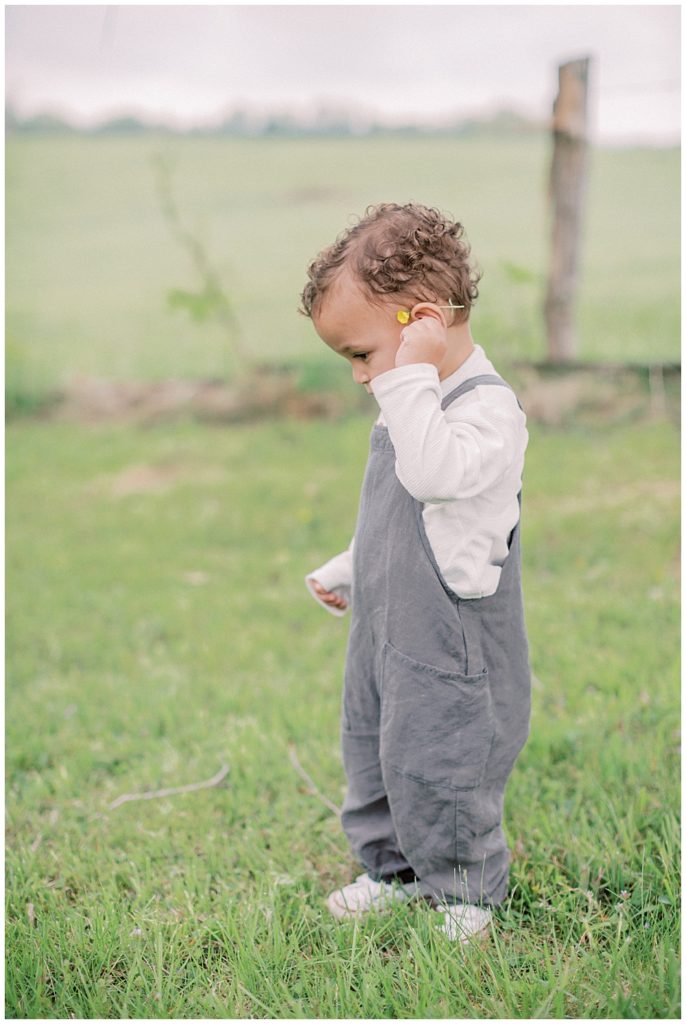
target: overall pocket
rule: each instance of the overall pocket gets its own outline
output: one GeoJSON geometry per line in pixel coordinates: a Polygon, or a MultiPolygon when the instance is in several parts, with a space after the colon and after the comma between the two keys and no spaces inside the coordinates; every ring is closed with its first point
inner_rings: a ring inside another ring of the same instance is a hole
{"type": "Polygon", "coordinates": [[[495,723],[487,669],[473,676],[450,671],[417,661],[396,649],[390,642],[385,642],[382,657],[380,727],[380,758],[383,765],[416,782],[458,790],[475,789],[482,780],[495,732],[495,723]]]}

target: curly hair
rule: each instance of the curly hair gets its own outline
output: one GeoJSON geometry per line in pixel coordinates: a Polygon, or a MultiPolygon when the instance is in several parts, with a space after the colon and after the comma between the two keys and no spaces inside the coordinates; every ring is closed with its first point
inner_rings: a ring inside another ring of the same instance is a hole
{"type": "Polygon", "coordinates": [[[420,301],[460,305],[465,309],[453,312],[453,322],[465,322],[478,295],[477,285],[483,274],[469,264],[470,246],[463,238],[464,227],[436,209],[415,203],[382,203],[366,208],[364,216],[354,225],[338,235],[334,243],[322,250],[308,266],[308,282],[301,293],[301,304],[297,311],[310,318],[315,315],[324,296],[345,268],[354,274],[370,304],[384,306],[388,295],[410,307],[420,301]]]}

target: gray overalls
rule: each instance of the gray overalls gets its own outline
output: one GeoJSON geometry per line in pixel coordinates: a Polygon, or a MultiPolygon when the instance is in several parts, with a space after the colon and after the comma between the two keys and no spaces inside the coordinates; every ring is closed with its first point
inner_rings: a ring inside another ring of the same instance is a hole
{"type": "MultiPolygon", "coordinates": [[[[373,879],[397,875],[403,880],[416,877],[420,895],[445,902],[500,904],[507,894],[510,854],[501,825],[506,781],[529,734],[531,677],[521,582],[520,521],[514,527],[496,593],[479,599],[460,599],[443,579],[426,535],[422,514],[423,504],[411,496],[396,477],[394,448],[386,427],[374,425],[361,495],[353,549],[352,614],[347,651],[341,717],[342,756],[348,783],[340,820],[356,856],[373,879]]],[[[479,383],[509,385],[497,375],[485,374],[468,379],[442,399],[442,410],[479,383]]]]}

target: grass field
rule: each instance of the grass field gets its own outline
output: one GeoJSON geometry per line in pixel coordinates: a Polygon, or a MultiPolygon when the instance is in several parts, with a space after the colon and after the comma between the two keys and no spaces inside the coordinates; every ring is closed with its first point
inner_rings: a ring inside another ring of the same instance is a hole
{"type": "MultiPolygon", "coordinates": [[[[200,287],[186,253],[171,235],[160,208],[152,157],[159,153],[171,160],[174,193],[187,225],[204,240],[235,307],[246,349],[262,359],[335,361],[316,338],[310,323],[296,312],[309,260],[373,202],[415,200],[442,208],[463,222],[484,276],[472,320],[473,335],[497,361],[545,355],[541,310],[548,257],[546,193],[550,151],[549,139],[299,139],[177,139],[151,138],[9,138],[6,150],[7,208],[7,381],[12,393],[40,394],[78,374],[125,378],[196,377],[231,374],[226,340],[217,324],[193,324],[184,312],[167,309],[166,292],[175,287],[193,290],[200,287]]],[[[594,150],[590,155],[579,289],[579,357],[590,360],[671,361],[679,360],[679,150],[594,150]]]]}
{"type": "MultiPolygon", "coordinates": [[[[534,679],[532,731],[508,789],[505,826],[513,853],[510,894],[485,946],[455,947],[436,934],[433,911],[416,905],[353,925],[335,923],[324,907],[326,893],[359,873],[336,817],[293,768],[292,752],[328,800],[341,805],[344,783],[337,729],[347,625],[319,608],[304,589],[304,574],[349,543],[373,416],[371,412],[331,422],[274,421],[222,428],[181,421],[143,428],[16,420],[7,429],[6,901],[6,1012],[9,1017],[159,1018],[675,1017],[679,1015],[679,434],[667,418],[556,430],[530,421],[522,520],[523,582],[534,679]],[[230,771],[220,787],[109,808],[118,796],[208,780],[224,763],[230,771]]],[[[201,285],[162,217],[150,158],[160,153],[172,160],[175,195],[189,226],[204,238],[236,308],[244,344],[255,358],[298,363],[310,388],[348,372],[296,311],[308,261],[371,202],[415,199],[462,218],[484,276],[471,330],[506,377],[508,358],[544,356],[540,311],[547,255],[545,193],[549,154],[547,140],[178,140],[148,138],[7,140],[7,385],[16,405],[78,375],[145,379],[231,375],[226,341],[216,324],[197,325],[166,307],[167,291],[201,285]]],[[[679,357],[679,154],[677,149],[592,152],[579,301],[581,359],[675,362],[679,357]]]]}
{"type": "MultiPolygon", "coordinates": [[[[344,779],[338,743],[338,714],[347,622],[327,615],[305,592],[303,574],[347,544],[353,525],[372,416],[354,416],[336,423],[270,423],[219,430],[185,422],[142,430],[21,422],[8,427],[6,778],[7,782],[6,995],[8,1017],[156,1018],[679,1017],[679,683],[678,432],[666,420],[563,432],[531,424],[523,500],[523,578],[534,681],[532,734],[511,777],[505,826],[513,852],[510,896],[495,915],[495,931],[485,946],[455,947],[435,934],[432,910],[412,905],[356,925],[334,923],[322,902],[330,889],[359,873],[336,818],[292,768],[290,745],[323,794],[340,805],[344,779]],[[117,796],[208,779],[224,762],[231,770],[221,787],[107,809],[117,796]]],[[[131,143],[114,143],[93,153],[92,173],[113,169],[100,197],[111,213],[106,238],[120,277],[106,290],[107,269],[79,252],[79,239],[93,239],[94,198],[88,195],[60,269],[52,247],[32,281],[19,288],[20,263],[13,263],[10,318],[44,356],[49,350],[54,311],[74,309],[72,324],[58,318],[60,364],[89,352],[82,339],[100,324],[96,366],[129,373],[161,369],[163,318],[153,310],[167,282],[186,271],[165,242],[141,166],[119,180],[131,143]],[[122,257],[155,268],[156,286],[135,288],[123,316],[121,300],[130,286],[122,257]],[[137,250],[135,217],[119,221],[136,190],[153,241],[150,253],[137,250]],[[153,353],[138,352],[141,330],[155,322],[153,353]]],[[[79,187],[68,172],[77,144],[58,143],[40,169],[28,144],[8,150],[12,177],[47,175],[44,205],[24,211],[35,232],[10,242],[29,264],[39,235],[64,223],[79,187]]],[[[325,239],[342,209],[337,201],[310,218],[296,245],[283,236],[269,258],[279,302],[300,278],[296,267],[317,238],[325,239]]],[[[673,355],[670,320],[653,288],[631,294],[633,325],[662,311],[663,355],[673,355]]],[[[283,213],[283,196],[256,179],[252,210],[266,249],[271,211],[283,213]]],[[[512,258],[526,264],[539,259],[521,213],[509,225],[512,258]]],[[[475,220],[486,254],[499,232],[485,202],[475,220]]],[[[388,192],[403,193],[411,174],[390,159],[388,192]]],[[[222,181],[218,163],[206,159],[203,187],[214,196],[222,181]]],[[[224,222],[246,226],[250,214],[233,198],[224,222]]],[[[303,340],[290,321],[290,298],[283,342],[294,353],[303,340]]],[[[627,261],[626,288],[640,260],[620,245],[613,251],[627,261]]],[[[586,294],[585,318],[603,303],[603,287],[586,294]]],[[[274,311],[255,308],[253,324],[276,323],[274,311]]],[[[514,318],[492,294],[483,309],[514,318]]],[[[618,302],[611,351],[619,346],[622,311],[618,302]]],[[[244,302],[253,283],[243,263],[244,302]]],[[[436,199],[449,198],[447,171],[436,199]]],[[[361,166],[353,206],[363,197],[361,166]]],[[[541,166],[521,160],[522,176],[541,166]]],[[[496,190],[496,168],[483,187],[496,190]]]]}

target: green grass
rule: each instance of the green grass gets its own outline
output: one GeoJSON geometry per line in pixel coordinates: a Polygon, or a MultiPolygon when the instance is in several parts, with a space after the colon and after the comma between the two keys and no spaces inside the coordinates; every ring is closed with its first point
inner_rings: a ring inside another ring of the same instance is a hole
{"type": "Polygon", "coordinates": [[[289,761],[289,744],[323,793],[340,805],[345,784],[338,743],[338,716],[347,624],[319,608],[304,588],[303,575],[347,544],[353,525],[372,418],[355,416],[336,423],[275,422],[224,429],[181,423],[142,430],[21,422],[8,427],[6,771],[7,793],[6,1013],[11,1017],[154,1018],[679,1017],[678,685],[679,681],[678,432],[664,421],[560,432],[531,423],[523,499],[523,580],[534,677],[532,733],[510,780],[504,823],[513,853],[510,894],[495,916],[494,934],[485,946],[456,947],[435,934],[433,911],[412,905],[356,925],[335,923],[323,906],[327,892],[359,872],[336,818],[310,791],[289,761]],[[225,761],[231,770],[222,787],[107,809],[116,796],[208,779],[225,761]]]}
{"type": "MultiPolygon", "coordinates": [[[[168,310],[165,297],[171,288],[199,288],[187,256],[171,236],[160,211],[151,157],[162,152],[174,163],[173,188],[186,224],[203,237],[238,313],[244,345],[258,359],[335,361],[318,340],[309,321],[296,312],[309,261],[371,203],[417,201],[440,207],[462,221],[484,275],[472,320],[473,334],[495,360],[544,357],[545,346],[541,311],[549,249],[546,193],[551,143],[546,137],[518,140],[402,138],[320,140],[147,138],[9,138],[6,151],[7,206],[6,283],[7,379],[14,405],[31,404],[32,398],[78,374],[128,378],[195,377],[231,374],[232,362],[219,326],[193,323],[184,313],[168,310]]],[[[590,155],[587,203],[583,220],[578,312],[579,358],[614,361],[678,361],[680,352],[679,305],[679,150],[594,150],[590,155]]]]}

